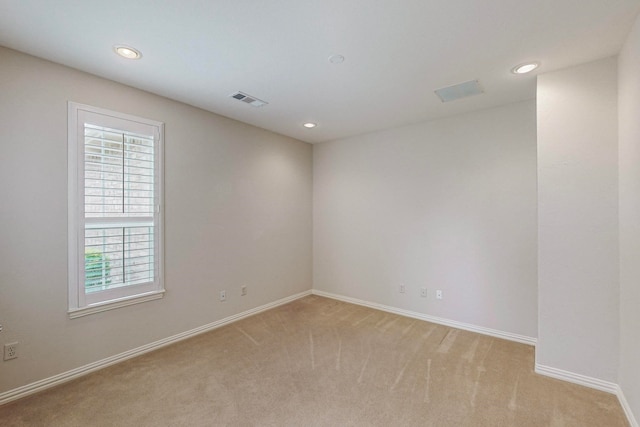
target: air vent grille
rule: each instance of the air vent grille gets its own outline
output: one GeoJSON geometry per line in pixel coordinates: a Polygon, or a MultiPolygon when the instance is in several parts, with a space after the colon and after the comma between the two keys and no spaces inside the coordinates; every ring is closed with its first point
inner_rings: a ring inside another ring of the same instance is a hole
{"type": "Polygon", "coordinates": [[[268,104],[268,102],[259,99],[255,97],[239,91],[229,96],[231,97],[248,104],[254,107],[261,107],[268,104]]]}
{"type": "Polygon", "coordinates": [[[440,98],[442,102],[448,102],[471,96],[484,93],[484,91],[480,85],[478,79],[470,81],[435,90],[436,95],[440,98]]]}

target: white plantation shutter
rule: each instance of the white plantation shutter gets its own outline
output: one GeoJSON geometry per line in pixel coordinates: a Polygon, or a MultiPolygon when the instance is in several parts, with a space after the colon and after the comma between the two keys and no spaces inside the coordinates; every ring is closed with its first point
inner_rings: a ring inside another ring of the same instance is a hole
{"type": "Polygon", "coordinates": [[[72,225],[71,212],[75,211],[73,240],[77,242],[74,258],[74,275],[70,264],[70,279],[76,283],[70,286],[70,311],[107,303],[120,303],[133,297],[145,296],[162,291],[161,274],[162,252],[160,235],[162,123],[70,103],[70,169],[73,162],[76,170],[70,172],[70,185],[74,174],[75,188],[70,190],[70,230],[72,225]],[[76,136],[72,142],[71,134],[76,136]]]}

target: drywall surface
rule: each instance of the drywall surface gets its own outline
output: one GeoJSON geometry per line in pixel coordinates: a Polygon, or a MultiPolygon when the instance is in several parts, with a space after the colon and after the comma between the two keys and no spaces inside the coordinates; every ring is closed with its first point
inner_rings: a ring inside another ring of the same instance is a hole
{"type": "MultiPolygon", "coordinates": [[[[311,237],[312,146],[222,117],[192,107],[0,47],[0,323],[5,328],[0,334],[0,343],[19,341],[19,359],[0,363],[0,393],[192,329],[270,302],[311,289],[312,246],[311,237]],[[70,320],[67,314],[67,101],[73,101],[165,122],[165,282],[167,293],[163,299],[70,320]],[[218,292],[227,289],[227,302],[219,303],[218,292]],[[248,296],[240,297],[240,285],[248,286],[248,296]]],[[[132,64],[123,62],[123,73],[132,64]]]]}
{"type": "Polygon", "coordinates": [[[617,70],[615,57],[538,76],[537,104],[538,130],[538,208],[539,282],[538,287],[539,327],[536,363],[610,382],[617,381],[619,333],[618,250],[617,145],[617,70]]]}
{"type": "Polygon", "coordinates": [[[535,102],[527,101],[502,107],[336,141],[314,145],[314,289],[506,332],[535,337],[537,332],[536,217],[536,156],[535,102]],[[443,290],[443,300],[436,299],[436,290],[443,290]],[[421,287],[427,287],[427,297],[421,297],[421,287]],[[401,284],[405,286],[405,293],[398,292],[401,284]]]}
{"type": "Polygon", "coordinates": [[[638,364],[640,360],[640,284],[640,193],[640,16],[619,56],[619,144],[620,268],[620,360],[619,383],[637,420],[640,421],[640,368],[638,364]]]}

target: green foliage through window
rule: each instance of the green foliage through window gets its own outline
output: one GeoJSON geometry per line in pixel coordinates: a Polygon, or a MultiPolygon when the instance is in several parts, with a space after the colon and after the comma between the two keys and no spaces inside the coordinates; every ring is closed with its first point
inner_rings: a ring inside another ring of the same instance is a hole
{"type": "Polygon", "coordinates": [[[85,287],[87,291],[94,290],[101,290],[106,288],[111,283],[110,274],[110,263],[108,257],[99,250],[94,248],[85,248],[85,287]]]}

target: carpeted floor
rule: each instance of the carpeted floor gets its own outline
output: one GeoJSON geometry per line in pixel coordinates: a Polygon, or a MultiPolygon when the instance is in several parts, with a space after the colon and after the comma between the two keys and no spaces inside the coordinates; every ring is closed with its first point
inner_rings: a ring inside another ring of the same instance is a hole
{"type": "Polygon", "coordinates": [[[628,425],[616,396],[534,374],[534,347],[463,331],[315,296],[310,296],[216,330],[105,369],[64,385],[0,407],[0,426],[365,426],[550,426],[611,427],[628,425]]]}

